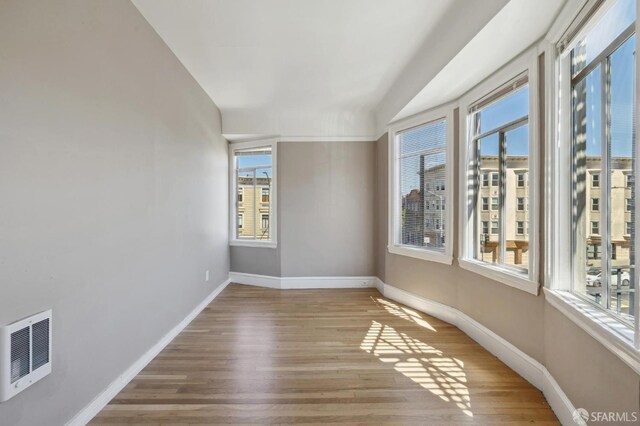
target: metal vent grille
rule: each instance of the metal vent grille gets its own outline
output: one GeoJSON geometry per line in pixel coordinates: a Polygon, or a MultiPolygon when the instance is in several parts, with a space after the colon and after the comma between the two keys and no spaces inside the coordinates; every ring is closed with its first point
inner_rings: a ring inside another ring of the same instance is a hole
{"type": "Polygon", "coordinates": [[[30,373],[30,327],[26,327],[15,332],[11,333],[11,341],[10,358],[11,362],[10,369],[10,379],[11,384],[30,373]]]}
{"type": "Polygon", "coordinates": [[[34,370],[49,362],[49,318],[36,323],[32,327],[32,343],[33,347],[32,354],[32,362],[33,366],[32,369],[34,370]]]}

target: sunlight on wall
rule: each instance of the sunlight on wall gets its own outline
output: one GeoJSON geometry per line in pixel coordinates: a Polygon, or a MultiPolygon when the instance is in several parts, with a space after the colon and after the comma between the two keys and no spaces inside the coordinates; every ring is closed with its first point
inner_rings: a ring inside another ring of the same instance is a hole
{"type": "Polygon", "coordinates": [[[378,357],[382,362],[394,364],[394,369],[440,398],[444,401],[453,403],[468,416],[473,417],[467,381],[463,362],[455,358],[445,356],[442,352],[422,342],[396,330],[392,327],[380,323],[373,320],[370,328],[361,344],[360,348],[365,351],[378,357]]]}

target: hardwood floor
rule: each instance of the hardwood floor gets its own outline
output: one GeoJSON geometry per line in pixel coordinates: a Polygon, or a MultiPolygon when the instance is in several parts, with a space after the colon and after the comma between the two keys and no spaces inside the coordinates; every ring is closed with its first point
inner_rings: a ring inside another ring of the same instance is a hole
{"type": "Polygon", "coordinates": [[[91,424],[288,424],[292,423],[319,424],[521,424],[526,423],[559,424],[555,416],[539,391],[455,327],[384,298],[374,289],[320,290],[277,290],[231,284],[97,416],[91,424]]]}

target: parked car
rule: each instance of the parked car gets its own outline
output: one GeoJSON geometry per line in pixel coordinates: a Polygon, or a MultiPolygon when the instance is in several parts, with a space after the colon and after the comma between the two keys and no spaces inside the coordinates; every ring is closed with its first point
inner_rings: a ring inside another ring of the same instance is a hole
{"type": "MultiPolygon", "coordinates": [[[[597,287],[601,286],[601,278],[602,272],[598,269],[592,269],[587,272],[586,279],[586,285],[592,287],[597,287]]],[[[620,281],[622,286],[629,286],[630,282],[630,276],[629,272],[625,271],[620,271],[620,281]]],[[[618,285],[618,274],[614,271],[611,276],[610,285],[618,285]]]]}

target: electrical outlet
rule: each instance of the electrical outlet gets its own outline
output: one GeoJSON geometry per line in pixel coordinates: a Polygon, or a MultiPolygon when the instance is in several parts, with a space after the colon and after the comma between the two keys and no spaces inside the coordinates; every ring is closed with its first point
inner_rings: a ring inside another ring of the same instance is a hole
{"type": "Polygon", "coordinates": [[[209,270],[206,270],[205,273],[205,281],[208,282],[210,278],[209,270]]]}

